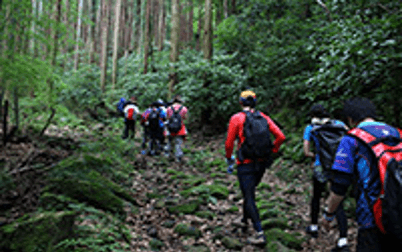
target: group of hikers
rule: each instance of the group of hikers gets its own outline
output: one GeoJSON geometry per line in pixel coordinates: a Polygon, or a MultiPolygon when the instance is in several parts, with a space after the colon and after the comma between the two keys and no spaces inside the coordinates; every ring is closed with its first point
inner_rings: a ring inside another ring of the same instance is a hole
{"type": "MultiPolygon", "coordinates": [[[[311,107],[309,114],[311,122],[305,128],[303,139],[303,149],[305,156],[313,159],[312,170],[313,193],[311,201],[311,224],[306,227],[306,233],[313,238],[318,238],[320,231],[319,221],[320,201],[329,184],[329,192],[320,223],[322,228],[329,230],[332,222],[336,217],[339,230],[339,238],[331,251],[350,251],[347,236],[348,223],[343,207],[343,202],[348,192],[352,191],[356,200],[356,220],[358,225],[357,252],[401,251],[402,239],[402,130],[379,121],[374,104],[366,98],[355,97],[345,101],[343,111],[344,121],[334,120],[321,104],[316,104],[311,107]],[[354,190],[348,190],[353,185],[354,190]]],[[[267,241],[264,234],[255,200],[255,192],[266,171],[273,163],[273,153],[277,153],[285,138],[283,132],[269,116],[255,109],[257,102],[256,94],[248,89],[240,93],[239,102],[242,110],[230,118],[225,146],[225,155],[228,168],[228,173],[232,173],[236,164],[239,185],[243,196],[243,215],[233,221],[233,225],[247,232],[249,219],[251,219],[255,232],[248,237],[247,242],[256,245],[265,245],[267,241]],[[234,144],[237,139],[236,155],[233,154],[234,144]],[[270,140],[273,134],[274,141],[270,140]]],[[[159,149],[169,155],[170,146],[175,142],[176,152],[176,160],[180,162],[183,154],[181,147],[187,133],[184,122],[187,116],[187,108],[182,105],[183,101],[178,94],[170,104],[165,104],[160,100],[151,104],[141,117],[141,124],[144,128],[143,153],[146,154],[147,138],[152,139],[149,148],[151,156],[159,149]],[[166,137],[169,142],[163,149],[166,137]],[[156,114],[158,121],[152,121],[156,114]]],[[[134,98],[124,108],[125,113],[131,109],[138,112],[134,98]]],[[[123,137],[128,137],[128,131],[133,128],[132,124],[127,122],[123,137]]]]}
{"type": "Polygon", "coordinates": [[[137,99],[133,96],[127,101],[122,97],[117,105],[117,110],[124,118],[125,125],[122,138],[125,139],[135,137],[136,122],[139,118],[143,130],[142,151],[140,152],[144,155],[148,154],[152,156],[162,154],[169,158],[174,146],[175,152],[175,158],[177,162],[181,162],[183,155],[182,147],[186,137],[187,133],[185,122],[188,116],[188,109],[183,104],[183,98],[179,95],[175,95],[173,99],[170,102],[166,103],[161,99],[151,103],[145,111],[141,115],[138,119],[140,112],[137,103],[137,99]]]}

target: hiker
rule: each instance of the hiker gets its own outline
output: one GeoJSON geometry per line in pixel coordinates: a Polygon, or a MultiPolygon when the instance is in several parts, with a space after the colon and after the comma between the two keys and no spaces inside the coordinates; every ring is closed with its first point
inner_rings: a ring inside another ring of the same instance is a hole
{"type": "Polygon", "coordinates": [[[378,252],[401,251],[402,240],[401,197],[401,180],[399,175],[401,171],[402,147],[401,141],[402,131],[377,120],[376,107],[366,98],[357,98],[350,99],[345,102],[343,112],[348,124],[352,129],[347,135],[343,137],[339,145],[332,168],[333,175],[327,207],[323,217],[323,226],[328,230],[330,222],[334,219],[334,213],[344,198],[349,186],[355,182],[356,189],[356,218],[359,226],[356,252],[363,252],[373,251],[378,252]],[[395,156],[399,163],[391,161],[395,156]],[[384,189],[384,176],[386,181],[384,189]]]}
{"type": "Polygon", "coordinates": [[[166,114],[160,106],[164,105],[157,101],[157,102],[152,103],[151,109],[149,113],[150,114],[147,114],[145,119],[148,123],[148,127],[150,139],[151,139],[150,148],[150,155],[154,155],[159,154],[159,152],[164,139],[163,132],[164,122],[166,119],[166,114]]]}
{"type": "Polygon", "coordinates": [[[170,135],[169,137],[169,141],[166,149],[165,147],[166,156],[168,156],[172,145],[173,143],[175,147],[175,153],[176,161],[180,163],[182,160],[183,155],[182,146],[185,140],[187,134],[187,130],[185,125],[185,121],[188,117],[188,109],[183,105],[183,101],[180,95],[176,95],[173,99],[173,104],[167,108],[167,115],[168,121],[167,128],[170,135]]]}
{"type": "Polygon", "coordinates": [[[228,172],[230,173],[235,161],[232,155],[235,139],[238,138],[237,165],[237,174],[244,201],[243,206],[243,216],[237,219],[232,223],[236,226],[240,227],[246,233],[249,217],[252,221],[256,234],[251,236],[246,240],[253,245],[261,245],[266,244],[266,239],[262,228],[258,210],[255,203],[255,189],[260,182],[266,169],[273,163],[271,153],[277,153],[281,144],[285,141],[285,136],[271,118],[263,113],[255,110],[256,102],[256,95],[252,90],[242,91],[240,98],[240,103],[242,111],[232,116],[229,123],[227,138],[225,144],[226,160],[229,167],[228,172]],[[275,140],[273,145],[270,138],[270,133],[274,134],[275,140]]]}
{"type": "Polygon", "coordinates": [[[123,111],[125,119],[125,126],[122,139],[127,139],[130,134],[130,138],[135,138],[135,126],[137,118],[137,114],[139,113],[139,110],[137,106],[137,102],[136,97],[133,96],[124,104],[123,111]]]}
{"type": "MultiPolygon", "coordinates": [[[[306,231],[309,234],[314,238],[317,238],[319,229],[318,223],[318,219],[320,207],[320,200],[325,189],[331,174],[330,171],[337,148],[341,139],[348,129],[346,125],[340,121],[330,119],[329,114],[321,104],[316,104],[311,107],[309,114],[311,118],[311,122],[305,129],[303,139],[303,145],[304,155],[314,159],[313,170],[313,197],[311,203],[311,225],[307,226],[306,231]],[[313,142],[315,147],[315,153],[310,151],[310,143],[313,142]]],[[[350,251],[347,242],[347,219],[341,203],[336,214],[340,235],[337,243],[335,247],[332,251],[350,251]]]]}
{"type": "Polygon", "coordinates": [[[149,136],[149,124],[146,118],[148,116],[152,109],[152,104],[149,104],[148,109],[147,108],[141,116],[141,118],[140,123],[143,128],[143,139],[141,147],[142,149],[141,154],[145,155],[146,154],[147,154],[149,136]]]}

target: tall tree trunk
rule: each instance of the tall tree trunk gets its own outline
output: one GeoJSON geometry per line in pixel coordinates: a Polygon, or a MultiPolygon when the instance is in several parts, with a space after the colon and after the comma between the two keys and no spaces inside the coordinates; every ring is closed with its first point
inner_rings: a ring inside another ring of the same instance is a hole
{"type": "Polygon", "coordinates": [[[137,49],[138,55],[142,55],[141,54],[143,48],[144,34],[144,13],[146,12],[144,9],[145,4],[146,6],[146,1],[148,0],[141,0],[140,9],[140,13],[139,18],[140,16],[139,23],[139,33],[138,38],[137,49]]]}
{"type": "Polygon", "coordinates": [[[187,14],[186,16],[187,10],[187,1],[183,2],[179,1],[180,8],[179,6],[180,14],[180,22],[183,29],[180,29],[180,41],[183,48],[186,44],[187,40],[187,14]]]}
{"type": "Polygon", "coordinates": [[[112,86],[113,90],[115,88],[117,73],[117,56],[119,44],[119,34],[120,24],[121,4],[121,0],[116,0],[115,16],[114,33],[114,41],[113,56],[112,60],[113,64],[112,69],[112,86]]]}
{"type": "Polygon", "coordinates": [[[158,45],[159,51],[161,51],[163,50],[165,34],[165,5],[164,0],[159,0],[160,9],[159,22],[159,36],[158,45]]]}
{"type": "Polygon", "coordinates": [[[199,51],[200,51],[202,42],[202,19],[202,8],[198,8],[198,23],[197,34],[196,39],[197,37],[196,46],[196,50],[199,51]]]}
{"type": "Polygon", "coordinates": [[[215,16],[216,20],[215,23],[217,27],[220,23],[222,19],[223,7],[222,9],[221,1],[219,1],[221,0],[217,1],[216,5],[216,9],[215,16]]]}
{"type": "Polygon", "coordinates": [[[232,0],[231,3],[231,12],[232,16],[233,14],[237,14],[237,11],[236,0],[232,0]]]}
{"type": "MultiPolygon", "coordinates": [[[[98,6],[96,19],[95,28],[96,38],[94,41],[94,53],[100,55],[102,50],[102,32],[101,30],[102,20],[103,22],[102,17],[103,5],[105,0],[99,0],[99,3],[96,5],[98,6]]],[[[100,59],[99,62],[100,64],[100,59]]]]}
{"type": "Polygon", "coordinates": [[[143,73],[146,74],[147,74],[148,70],[148,59],[149,55],[150,35],[150,21],[151,3],[152,5],[151,0],[145,0],[147,1],[146,8],[145,26],[144,37],[144,69],[143,73]]]}
{"type": "Polygon", "coordinates": [[[188,22],[188,26],[187,24],[188,29],[187,33],[188,37],[187,39],[192,49],[193,45],[193,10],[194,12],[193,0],[188,0],[189,2],[189,7],[188,22]]]}
{"type": "Polygon", "coordinates": [[[101,51],[101,60],[100,64],[101,68],[101,89],[103,93],[105,90],[106,77],[107,69],[107,52],[108,42],[109,14],[109,0],[103,0],[102,5],[102,12],[101,33],[102,38],[101,51]]]}
{"type": "Polygon", "coordinates": [[[89,63],[94,63],[95,61],[94,56],[96,49],[96,26],[97,26],[96,22],[96,17],[97,1],[95,0],[89,0],[90,2],[90,14],[92,23],[91,26],[90,40],[89,51],[89,63]]]}
{"type": "Polygon", "coordinates": [[[212,50],[213,52],[212,44],[212,40],[213,36],[212,31],[212,0],[205,0],[205,20],[204,24],[203,43],[204,41],[203,46],[204,58],[208,60],[212,60],[212,50]]]}
{"type": "Polygon", "coordinates": [[[80,55],[79,51],[80,49],[79,42],[80,44],[81,30],[82,16],[83,4],[83,0],[79,0],[78,5],[78,14],[77,29],[76,38],[75,53],[74,66],[74,70],[77,71],[78,69],[80,55]]]}
{"type": "MultiPolygon", "coordinates": [[[[52,66],[54,66],[56,65],[56,61],[57,55],[59,48],[59,31],[56,27],[54,30],[53,44],[53,48],[52,63],[51,61],[52,66]]],[[[57,0],[57,4],[56,6],[57,10],[56,12],[56,16],[55,21],[56,19],[56,24],[60,24],[61,22],[61,1],[63,0],[57,0]]]]}
{"type": "MultiPolygon", "coordinates": [[[[33,35],[35,34],[36,30],[36,16],[37,4],[37,0],[31,0],[32,8],[32,18],[33,16],[31,23],[31,31],[33,35]]],[[[35,42],[34,36],[31,36],[30,43],[30,49],[32,54],[34,54],[35,42]]]]}
{"type": "MultiPolygon", "coordinates": [[[[172,7],[171,14],[172,18],[171,43],[171,50],[170,59],[171,63],[176,63],[178,59],[179,51],[179,45],[180,21],[179,4],[179,0],[172,0],[172,7]]],[[[177,79],[177,74],[175,70],[174,66],[172,66],[171,70],[169,86],[168,95],[168,99],[171,99],[177,79]]]]}
{"type": "Polygon", "coordinates": [[[156,46],[158,45],[159,37],[159,17],[160,13],[159,8],[160,10],[159,0],[152,0],[153,2],[153,20],[152,25],[153,37],[152,42],[153,40],[153,45],[156,46]]]}
{"type": "Polygon", "coordinates": [[[223,7],[224,17],[225,19],[228,18],[228,0],[223,0],[223,7]]]}
{"type": "Polygon", "coordinates": [[[133,18],[134,4],[133,0],[130,0],[128,3],[127,0],[126,1],[126,5],[125,20],[127,20],[125,24],[124,43],[124,56],[125,60],[124,67],[124,75],[128,74],[127,73],[127,62],[129,54],[130,47],[130,40],[133,28],[132,29],[133,18]]]}

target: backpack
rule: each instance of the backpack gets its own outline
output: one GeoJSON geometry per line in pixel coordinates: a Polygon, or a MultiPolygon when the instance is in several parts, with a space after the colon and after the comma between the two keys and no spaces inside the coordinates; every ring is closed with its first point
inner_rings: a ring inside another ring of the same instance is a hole
{"type": "MultiPolygon", "coordinates": [[[[397,240],[402,241],[402,215],[400,214],[402,207],[402,139],[391,136],[379,138],[360,128],[355,128],[348,132],[348,134],[364,142],[372,151],[376,158],[381,184],[381,190],[379,195],[375,202],[371,202],[366,192],[363,192],[374,216],[375,222],[378,228],[384,233],[394,235],[397,240]],[[395,145],[389,145],[390,142],[395,143],[395,145]]],[[[400,136],[402,136],[402,131],[398,129],[400,136]]]]}
{"type": "Polygon", "coordinates": [[[173,107],[173,105],[171,108],[173,112],[173,114],[169,120],[168,124],[168,128],[169,132],[173,133],[177,133],[181,130],[182,124],[182,119],[180,113],[183,107],[182,105],[176,112],[173,107]]]}
{"type": "Polygon", "coordinates": [[[124,111],[125,113],[125,118],[128,120],[135,120],[136,118],[136,113],[135,106],[131,104],[129,104],[124,111]]]}
{"type": "Polygon", "coordinates": [[[159,120],[160,116],[160,112],[158,108],[157,110],[152,110],[149,115],[148,119],[149,125],[150,130],[155,131],[159,129],[160,128],[160,124],[159,120]]]}
{"type": "Polygon", "coordinates": [[[238,152],[238,157],[241,162],[245,159],[251,159],[256,160],[262,158],[268,158],[271,153],[273,145],[270,136],[268,121],[262,116],[260,112],[256,111],[254,113],[248,112],[245,112],[246,116],[245,122],[243,126],[243,132],[245,139],[240,148],[238,152]]]}
{"type": "Polygon", "coordinates": [[[124,115],[124,106],[126,102],[125,98],[121,98],[119,102],[117,103],[116,107],[118,114],[123,115],[124,115]]]}
{"type": "Polygon", "coordinates": [[[316,146],[319,155],[320,161],[324,171],[330,171],[332,167],[340,141],[347,132],[346,128],[343,125],[337,124],[332,120],[324,124],[320,125],[313,125],[311,133],[317,140],[319,146],[316,146]]]}

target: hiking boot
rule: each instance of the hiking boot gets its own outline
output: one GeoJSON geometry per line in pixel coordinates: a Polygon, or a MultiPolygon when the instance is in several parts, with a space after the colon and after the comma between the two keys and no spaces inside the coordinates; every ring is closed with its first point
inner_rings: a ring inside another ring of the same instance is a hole
{"type": "Polygon", "coordinates": [[[314,230],[311,225],[306,228],[306,233],[311,235],[313,238],[317,238],[318,236],[318,232],[319,228],[318,227],[314,230]]]}
{"type": "Polygon", "coordinates": [[[247,239],[247,243],[254,245],[265,245],[267,243],[266,238],[263,231],[261,231],[252,236],[247,239]]]}

